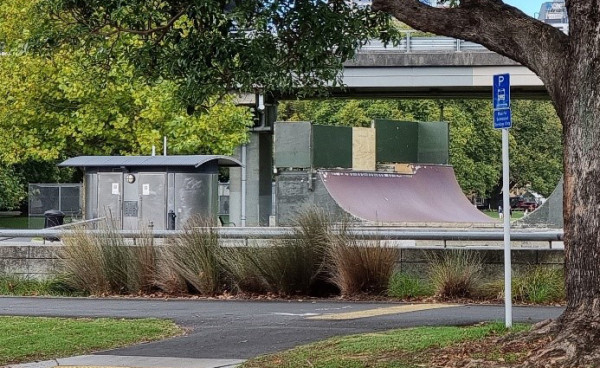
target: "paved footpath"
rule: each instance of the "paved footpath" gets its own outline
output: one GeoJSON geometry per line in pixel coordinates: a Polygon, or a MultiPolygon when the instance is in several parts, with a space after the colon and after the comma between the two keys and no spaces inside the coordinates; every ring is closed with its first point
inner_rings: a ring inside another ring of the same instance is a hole
{"type": "MultiPolygon", "coordinates": [[[[252,301],[131,299],[57,298],[32,298],[0,297],[0,315],[56,316],[71,317],[168,318],[190,331],[184,336],[82,356],[30,364],[14,365],[20,368],[46,368],[59,366],[100,366],[123,367],[201,368],[232,367],[249,358],[334,336],[386,330],[396,328],[439,325],[467,325],[485,321],[501,321],[504,316],[503,306],[485,305],[463,305],[380,303],[319,300],[293,301],[252,301]]],[[[515,307],[513,313],[515,322],[534,322],[556,317],[562,312],[562,308],[552,307],[515,307]]]]}

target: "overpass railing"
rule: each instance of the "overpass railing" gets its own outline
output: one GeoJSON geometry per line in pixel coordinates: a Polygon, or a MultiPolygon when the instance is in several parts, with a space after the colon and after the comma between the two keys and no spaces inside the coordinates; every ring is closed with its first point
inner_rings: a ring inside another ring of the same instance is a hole
{"type": "Polygon", "coordinates": [[[423,36],[415,36],[410,32],[407,31],[397,46],[391,44],[385,45],[381,40],[371,40],[366,45],[362,46],[361,51],[397,51],[410,53],[411,52],[472,52],[474,51],[489,52],[485,47],[476,43],[448,37],[438,36],[433,36],[429,37],[423,36]]]}

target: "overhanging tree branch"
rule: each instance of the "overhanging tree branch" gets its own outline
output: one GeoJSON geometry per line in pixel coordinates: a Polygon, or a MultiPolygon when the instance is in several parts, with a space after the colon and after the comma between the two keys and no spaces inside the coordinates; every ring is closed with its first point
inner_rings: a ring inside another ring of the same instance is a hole
{"type": "Polygon", "coordinates": [[[559,30],[538,20],[533,19],[516,8],[505,4],[500,0],[461,0],[457,7],[449,8],[434,8],[424,4],[417,0],[373,0],[373,9],[389,13],[401,21],[416,29],[450,36],[479,43],[491,50],[517,61],[534,71],[551,90],[552,86],[548,85],[555,79],[556,73],[565,72],[559,68],[565,63],[557,63],[556,60],[563,60],[569,56],[569,37],[559,30]]]}

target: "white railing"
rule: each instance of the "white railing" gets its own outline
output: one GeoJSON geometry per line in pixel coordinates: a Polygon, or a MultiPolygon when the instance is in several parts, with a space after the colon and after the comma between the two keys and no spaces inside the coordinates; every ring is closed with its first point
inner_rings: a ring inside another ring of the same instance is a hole
{"type": "Polygon", "coordinates": [[[414,36],[411,31],[406,31],[398,45],[394,45],[390,44],[386,45],[380,40],[372,40],[362,47],[360,51],[378,51],[415,52],[464,52],[468,51],[491,52],[483,46],[473,42],[456,39],[448,37],[438,36],[433,36],[429,37],[423,36],[414,36]]]}
{"type": "MultiPolygon", "coordinates": [[[[348,235],[367,240],[427,240],[450,241],[503,241],[503,233],[502,229],[485,230],[473,229],[460,230],[456,229],[400,228],[352,227],[347,230],[348,235]]],[[[287,227],[219,227],[211,229],[220,237],[226,239],[272,239],[291,238],[295,236],[295,228],[287,227]]],[[[0,237],[15,238],[34,238],[38,237],[59,238],[79,233],[79,231],[56,229],[49,228],[36,230],[32,229],[15,230],[7,229],[0,229],[0,237]]],[[[563,230],[512,230],[511,235],[511,240],[518,241],[535,241],[554,242],[563,240],[563,230]]],[[[100,230],[87,230],[88,232],[102,235],[111,233],[118,234],[125,238],[138,238],[147,237],[149,233],[155,238],[171,238],[183,235],[183,230],[117,230],[108,232],[100,230]]]]}

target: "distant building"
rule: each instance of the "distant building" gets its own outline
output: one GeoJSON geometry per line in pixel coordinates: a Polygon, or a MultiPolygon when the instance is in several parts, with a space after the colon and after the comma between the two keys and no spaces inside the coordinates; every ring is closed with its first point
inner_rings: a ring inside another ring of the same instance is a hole
{"type": "Polygon", "coordinates": [[[564,0],[555,0],[543,3],[540,9],[538,19],[544,22],[562,30],[563,32],[568,33],[569,29],[568,16],[567,11],[564,0]]]}
{"type": "Polygon", "coordinates": [[[356,4],[359,8],[364,8],[372,5],[372,0],[352,0],[352,3],[356,4]]]}
{"type": "MultiPolygon", "coordinates": [[[[352,0],[352,2],[356,4],[358,7],[362,8],[373,5],[372,4],[372,0],[352,0]]],[[[442,6],[438,3],[441,3],[441,0],[419,0],[423,3],[434,7],[442,6]]]]}

